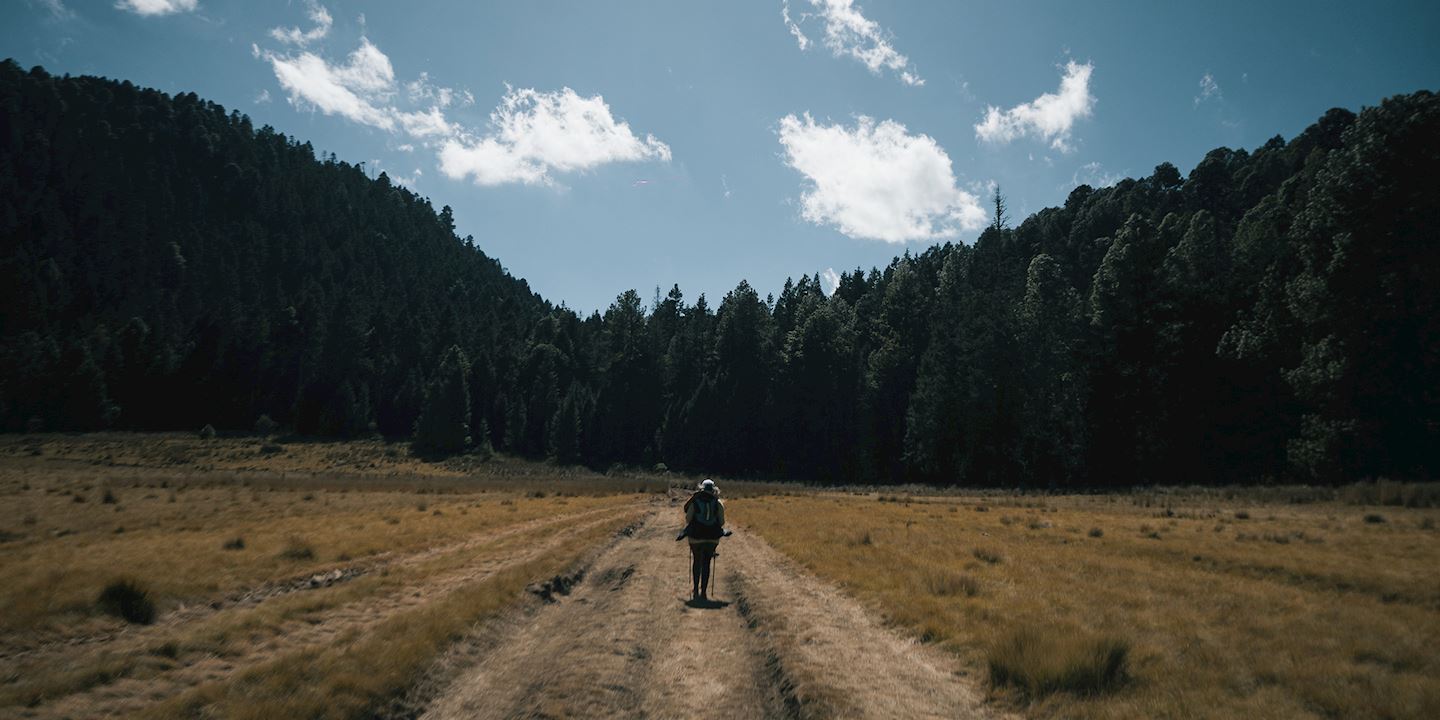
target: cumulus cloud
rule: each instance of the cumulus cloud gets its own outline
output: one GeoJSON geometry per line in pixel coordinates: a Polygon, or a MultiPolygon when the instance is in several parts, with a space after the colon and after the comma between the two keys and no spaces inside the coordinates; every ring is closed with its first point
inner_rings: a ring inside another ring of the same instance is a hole
{"type": "Polygon", "coordinates": [[[117,8],[130,11],[143,16],[154,16],[193,11],[198,7],[198,0],[121,0],[115,4],[117,8]]]}
{"type": "Polygon", "coordinates": [[[386,130],[394,130],[397,121],[394,109],[383,105],[394,91],[394,72],[388,57],[363,36],[360,45],[342,64],[333,64],[309,51],[292,57],[254,49],[257,54],[270,62],[278,81],[295,107],[314,107],[328,115],[339,115],[360,123],[386,130]]]}
{"type": "Polygon", "coordinates": [[[909,134],[904,126],[890,119],[879,123],[861,115],[855,127],[818,124],[807,114],[800,118],[790,114],[780,121],[779,135],[787,165],[803,174],[812,184],[801,197],[802,218],[815,224],[833,226],[846,236],[894,243],[952,237],[964,230],[980,229],[988,217],[975,195],[957,187],[949,156],[930,136],[909,134]]]}
{"type": "Polygon", "coordinates": [[[491,186],[509,183],[554,185],[554,174],[585,171],[611,162],[670,161],[671,149],[652,135],[637,137],[625,121],[616,119],[601,96],[582,97],[568,87],[556,92],[542,92],[532,89],[516,89],[507,87],[507,92],[491,115],[488,131],[483,137],[451,138],[440,149],[440,171],[452,179],[471,178],[479,185],[491,186]]]}
{"type": "Polygon", "coordinates": [[[862,63],[873,73],[878,75],[884,70],[894,71],[905,85],[922,86],[925,82],[914,70],[908,58],[895,49],[891,41],[890,34],[873,21],[865,17],[861,9],[851,0],[808,0],[815,12],[799,14],[798,20],[792,18],[788,0],[782,2],[782,18],[801,50],[805,50],[813,43],[800,27],[800,23],[816,20],[823,24],[824,44],[837,57],[848,56],[862,63]]]}
{"type": "Polygon", "coordinates": [[[406,133],[417,138],[433,138],[448,137],[457,133],[458,127],[447,121],[439,107],[433,106],[428,111],[397,112],[395,116],[406,133]]]}
{"type": "Polygon", "coordinates": [[[310,31],[302,31],[299,27],[283,28],[271,28],[270,33],[271,37],[281,42],[303,46],[327,36],[333,24],[333,20],[326,8],[311,0],[308,4],[308,16],[315,25],[310,31]]]}
{"type": "Polygon", "coordinates": [[[1025,136],[1032,136],[1049,142],[1051,147],[1062,152],[1069,152],[1072,148],[1070,141],[1072,127],[1077,119],[1091,116],[1095,99],[1088,88],[1093,66],[1089,63],[1079,64],[1072,61],[1067,62],[1059,90],[1055,93],[1046,93],[1032,101],[1005,110],[992,106],[988,107],[984,120],[974,126],[977,137],[991,143],[1004,144],[1025,136]]]}
{"type": "Polygon", "coordinates": [[[840,281],[840,275],[832,268],[828,268],[820,274],[823,292],[827,295],[833,295],[838,288],[840,281]]]}
{"type": "Polygon", "coordinates": [[[1194,99],[1194,105],[1197,106],[1206,101],[1213,98],[1218,100],[1223,98],[1220,87],[1211,74],[1207,71],[1202,77],[1199,82],[1200,92],[1194,99]]]}

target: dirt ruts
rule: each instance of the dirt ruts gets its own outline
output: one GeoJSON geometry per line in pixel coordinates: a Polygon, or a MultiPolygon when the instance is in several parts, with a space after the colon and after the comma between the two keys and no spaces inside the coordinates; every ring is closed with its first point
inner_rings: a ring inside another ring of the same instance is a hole
{"type": "Polygon", "coordinates": [[[601,553],[578,586],[522,620],[499,626],[479,653],[430,701],[423,717],[432,720],[468,718],[803,718],[996,717],[953,657],[892,632],[843,593],[803,571],[744,529],[722,544],[713,602],[689,602],[688,550],[673,540],[675,518],[663,513],[601,553]]]}

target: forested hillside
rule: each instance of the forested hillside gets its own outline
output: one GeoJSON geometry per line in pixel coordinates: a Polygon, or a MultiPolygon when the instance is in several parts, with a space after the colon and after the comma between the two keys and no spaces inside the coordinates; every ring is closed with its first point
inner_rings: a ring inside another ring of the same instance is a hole
{"type": "Polygon", "coordinates": [[[1077,187],[1062,206],[986,230],[973,245],[937,245],[876,270],[848,272],[827,298],[816,275],[789,282],[778,298],[762,298],[743,280],[714,307],[675,288],[649,303],[627,290],[603,313],[584,318],[545,302],[455,231],[448,211],[363,171],[189,94],[176,97],[98,78],[59,78],[6,61],[0,68],[0,414],[5,429],[250,428],[263,413],[302,434],[410,436],[434,451],[482,447],[603,467],[620,463],[817,480],[1055,486],[1434,476],[1440,465],[1440,357],[1440,99],[1428,92],[1397,96],[1358,113],[1333,109],[1292,141],[1277,137],[1252,152],[1217,148],[1185,177],[1170,163],[1107,188],[1077,187]]]}

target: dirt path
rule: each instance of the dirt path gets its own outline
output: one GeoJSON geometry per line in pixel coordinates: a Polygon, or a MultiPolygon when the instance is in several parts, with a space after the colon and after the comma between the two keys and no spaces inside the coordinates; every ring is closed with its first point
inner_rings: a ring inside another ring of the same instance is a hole
{"type": "Polygon", "coordinates": [[[950,656],[895,635],[870,616],[856,602],[794,566],[758,538],[742,531],[723,544],[716,603],[689,603],[688,552],[673,540],[673,513],[663,513],[602,553],[575,592],[502,632],[472,667],[460,673],[423,716],[428,720],[471,718],[586,718],[987,717],[994,715],[950,656]]]}

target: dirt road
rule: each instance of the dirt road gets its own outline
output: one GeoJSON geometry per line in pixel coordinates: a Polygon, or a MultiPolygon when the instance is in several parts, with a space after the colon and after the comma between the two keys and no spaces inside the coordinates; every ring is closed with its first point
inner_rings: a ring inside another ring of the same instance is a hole
{"type": "Polygon", "coordinates": [[[426,719],[493,718],[634,718],[903,717],[924,718],[989,717],[995,714],[949,656],[896,635],[864,611],[856,602],[799,569],[743,528],[722,545],[714,603],[689,602],[688,551],[673,540],[675,512],[652,515],[638,531],[603,551],[575,590],[521,622],[500,630],[470,667],[460,671],[428,706],[426,719]]]}

